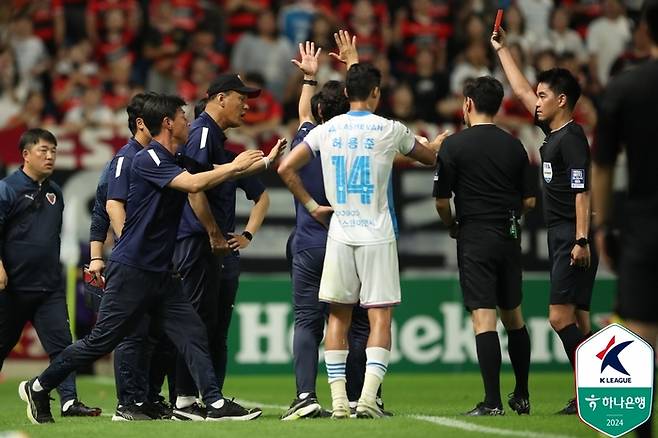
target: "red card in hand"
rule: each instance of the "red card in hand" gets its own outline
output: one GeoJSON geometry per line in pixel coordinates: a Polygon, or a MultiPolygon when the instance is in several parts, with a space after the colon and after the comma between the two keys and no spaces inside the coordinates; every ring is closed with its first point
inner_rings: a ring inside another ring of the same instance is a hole
{"type": "Polygon", "coordinates": [[[88,266],[86,264],[83,270],[83,281],[90,285],[101,289],[105,289],[105,280],[104,276],[98,276],[100,277],[95,276],[88,270],[88,266]]]}
{"type": "Polygon", "coordinates": [[[493,30],[494,32],[498,32],[499,29],[503,18],[503,9],[499,9],[497,10],[497,14],[496,16],[493,30]]]}

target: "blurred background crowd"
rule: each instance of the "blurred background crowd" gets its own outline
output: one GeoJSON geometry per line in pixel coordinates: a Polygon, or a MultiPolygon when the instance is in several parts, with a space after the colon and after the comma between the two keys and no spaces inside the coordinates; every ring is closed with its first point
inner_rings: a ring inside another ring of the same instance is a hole
{"type": "MultiPolygon", "coordinates": [[[[251,102],[246,126],[236,134],[245,146],[267,148],[282,127],[296,128],[297,104],[302,77],[290,60],[297,55],[297,43],[310,39],[323,48],[319,82],[344,77],[344,69],[327,54],[334,49],[333,32],[344,27],[357,36],[361,60],[373,62],[383,73],[381,114],[406,122],[418,131],[434,134],[436,125],[461,123],[461,85],[466,78],[489,74],[506,81],[488,43],[496,8],[505,8],[504,23],[513,53],[530,79],[539,71],[556,66],[568,68],[580,79],[584,92],[576,110],[576,118],[590,135],[596,123],[596,101],[611,76],[649,56],[648,31],[637,22],[642,0],[464,0],[411,0],[407,1],[339,0],[5,0],[0,9],[0,129],[58,126],[65,131],[78,131],[83,127],[107,127],[127,137],[125,105],[134,93],[144,90],[179,94],[190,103],[204,96],[208,85],[217,73],[228,71],[240,72],[244,80],[267,90],[251,102]]],[[[536,162],[536,131],[531,128],[532,119],[508,90],[497,122],[521,137],[536,162]]]]}

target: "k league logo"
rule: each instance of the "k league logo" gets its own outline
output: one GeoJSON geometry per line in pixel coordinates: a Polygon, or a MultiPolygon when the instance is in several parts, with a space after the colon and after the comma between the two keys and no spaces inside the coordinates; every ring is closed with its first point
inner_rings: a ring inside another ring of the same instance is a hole
{"type": "Polygon", "coordinates": [[[650,345],[637,335],[619,324],[611,324],[590,337],[576,349],[576,377],[578,413],[582,421],[600,432],[612,437],[617,437],[630,431],[647,421],[651,413],[654,365],[654,352],[650,345]]]}

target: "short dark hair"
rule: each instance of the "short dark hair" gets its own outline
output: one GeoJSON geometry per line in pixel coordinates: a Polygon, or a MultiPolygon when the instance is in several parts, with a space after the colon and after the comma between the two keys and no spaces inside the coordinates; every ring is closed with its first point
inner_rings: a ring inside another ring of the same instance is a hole
{"type": "Polygon", "coordinates": [[[152,98],[145,100],[143,108],[143,119],[145,124],[153,137],[159,135],[161,131],[163,118],[167,117],[174,119],[178,109],[185,106],[185,101],[179,97],[174,95],[170,95],[158,94],[152,98]]]}
{"type": "Polygon", "coordinates": [[[545,83],[556,95],[563,94],[567,97],[567,105],[572,111],[581,94],[581,88],[577,80],[567,69],[561,68],[554,68],[541,72],[537,77],[537,83],[545,83]]]}
{"type": "Polygon", "coordinates": [[[205,109],[209,100],[209,98],[208,97],[204,97],[199,100],[195,105],[194,110],[194,119],[198,118],[205,109]]]}
{"type": "Polygon", "coordinates": [[[499,110],[504,95],[503,86],[498,80],[490,76],[483,76],[475,79],[467,79],[464,84],[463,89],[463,96],[472,99],[475,106],[475,110],[479,113],[494,116],[499,110]]]}
{"type": "Polygon", "coordinates": [[[46,142],[57,146],[57,141],[55,136],[49,131],[44,129],[38,128],[32,128],[23,133],[20,138],[19,143],[19,151],[24,151],[22,150],[29,149],[40,141],[38,140],[43,140],[46,142]]]}
{"type": "Polygon", "coordinates": [[[144,104],[147,99],[152,98],[158,94],[151,92],[146,92],[137,94],[133,97],[126,108],[126,111],[128,115],[128,126],[132,134],[135,135],[137,130],[136,119],[139,118],[143,118],[143,110],[144,104]]]}
{"type": "Polygon", "coordinates": [[[358,63],[352,65],[348,71],[346,77],[346,85],[347,95],[350,102],[357,101],[362,101],[367,99],[374,88],[380,86],[381,80],[381,72],[370,63],[358,63]]]}
{"type": "Polygon", "coordinates": [[[341,81],[332,80],[325,83],[320,92],[316,93],[311,100],[311,109],[313,116],[318,123],[329,120],[338,115],[346,113],[349,109],[349,102],[344,92],[345,88],[345,84],[341,81]],[[320,106],[321,114],[318,111],[318,105],[320,106]]]}
{"type": "Polygon", "coordinates": [[[642,11],[642,17],[647,24],[650,36],[654,44],[658,44],[658,0],[645,0],[642,11]]]}

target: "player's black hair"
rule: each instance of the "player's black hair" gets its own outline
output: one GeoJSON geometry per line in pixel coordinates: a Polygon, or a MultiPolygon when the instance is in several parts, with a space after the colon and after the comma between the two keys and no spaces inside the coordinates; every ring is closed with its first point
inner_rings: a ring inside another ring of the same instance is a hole
{"type": "Polygon", "coordinates": [[[658,44],[658,0],[645,0],[642,11],[642,18],[646,21],[649,31],[650,36],[654,44],[658,44]]]}
{"type": "Polygon", "coordinates": [[[556,95],[564,94],[566,96],[569,109],[573,110],[581,94],[581,88],[577,80],[567,69],[561,68],[555,68],[541,72],[537,77],[537,82],[546,84],[556,95]]]}
{"type": "Polygon", "coordinates": [[[24,151],[22,150],[29,149],[40,141],[38,140],[43,140],[48,143],[52,144],[56,146],[57,142],[56,137],[49,131],[44,129],[38,128],[32,128],[23,133],[20,138],[19,143],[19,151],[24,151]]]}
{"type": "Polygon", "coordinates": [[[209,99],[208,97],[205,97],[201,99],[195,104],[194,111],[194,117],[195,119],[199,117],[202,112],[204,112],[209,99]]]}
{"type": "Polygon", "coordinates": [[[479,113],[485,114],[493,116],[498,112],[504,95],[503,86],[498,80],[490,76],[484,76],[474,79],[467,79],[464,84],[463,89],[463,95],[471,99],[475,106],[475,110],[479,113]]]}
{"type": "Polygon", "coordinates": [[[379,87],[381,82],[381,72],[370,63],[358,63],[351,66],[346,75],[346,85],[347,95],[350,102],[357,101],[363,101],[367,99],[374,88],[379,87]]]}
{"type": "Polygon", "coordinates": [[[159,94],[145,101],[143,108],[143,119],[152,136],[154,137],[160,134],[162,126],[162,121],[167,117],[174,119],[178,109],[185,106],[185,101],[179,97],[174,95],[167,95],[159,94]]]}
{"type": "Polygon", "coordinates": [[[319,123],[329,120],[338,115],[346,113],[349,109],[349,102],[344,93],[345,88],[345,84],[340,81],[332,80],[325,83],[320,92],[315,94],[311,99],[311,110],[314,118],[319,123]],[[320,107],[321,115],[318,111],[318,104],[320,107]]]}
{"type": "Polygon", "coordinates": [[[136,119],[139,118],[143,118],[143,114],[142,114],[145,101],[150,98],[158,95],[153,92],[146,92],[137,94],[133,97],[126,108],[126,111],[128,115],[128,126],[132,134],[135,135],[137,130],[136,119]]]}

